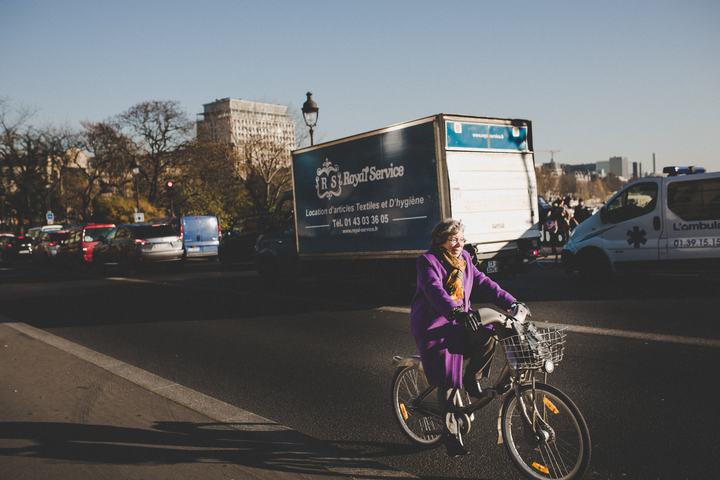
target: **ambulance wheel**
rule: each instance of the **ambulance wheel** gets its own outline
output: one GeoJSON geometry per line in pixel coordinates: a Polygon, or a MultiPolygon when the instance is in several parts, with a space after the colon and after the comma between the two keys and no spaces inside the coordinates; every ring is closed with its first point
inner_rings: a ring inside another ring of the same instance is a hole
{"type": "Polygon", "coordinates": [[[595,282],[606,279],[611,276],[612,271],[611,270],[609,261],[605,254],[598,250],[590,250],[582,253],[579,259],[579,270],[580,276],[584,281],[595,282]]]}

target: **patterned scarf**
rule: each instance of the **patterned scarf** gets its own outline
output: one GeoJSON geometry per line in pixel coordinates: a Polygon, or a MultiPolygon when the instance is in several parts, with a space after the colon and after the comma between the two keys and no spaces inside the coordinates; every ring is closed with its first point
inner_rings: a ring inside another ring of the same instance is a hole
{"type": "Polygon", "coordinates": [[[452,299],[456,301],[464,300],[464,271],[466,267],[466,261],[461,257],[456,257],[443,248],[440,248],[438,254],[448,271],[448,276],[444,282],[444,287],[452,299]]]}

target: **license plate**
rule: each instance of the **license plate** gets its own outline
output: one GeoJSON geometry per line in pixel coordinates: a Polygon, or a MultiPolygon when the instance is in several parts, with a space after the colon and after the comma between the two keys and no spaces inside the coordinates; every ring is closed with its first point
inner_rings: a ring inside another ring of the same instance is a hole
{"type": "Polygon", "coordinates": [[[497,273],[499,270],[499,265],[497,261],[495,260],[489,260],[487,263],[487,267],[486,269],[487,273],[497,273]]]}
{"type": "Polygon", "coordinates": [[[188,252],[196,252],[200,251],[200,247],[188,247],[188,252]]]}

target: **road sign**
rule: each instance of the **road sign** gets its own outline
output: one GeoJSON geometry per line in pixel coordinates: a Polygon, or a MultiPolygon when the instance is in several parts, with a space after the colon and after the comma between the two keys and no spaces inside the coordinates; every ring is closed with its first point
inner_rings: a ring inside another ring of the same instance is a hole
{"type": "Polygon", "coordinates": [[[54,222],[54,213],[51,211],[47,211],[46,216],[46,222],[48,225],[52,225],[54,222]]]}
{"type": "Polygon", "coordinates": [[[144,216],[144,212],[135,212],[134,215],[134,222],[137,223],[144,222],[145,220],[144,216]]]}

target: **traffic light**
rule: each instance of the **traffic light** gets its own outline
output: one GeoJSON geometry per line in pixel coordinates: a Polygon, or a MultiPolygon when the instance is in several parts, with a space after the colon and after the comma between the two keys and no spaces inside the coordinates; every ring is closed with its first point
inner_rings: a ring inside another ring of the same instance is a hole
{"type": "Polygon", "coordinates": [[[172,180],[168,180],[166,183],[166,191],[167,189],[168,193],[173,193],[174,183],[172,180]]]}

